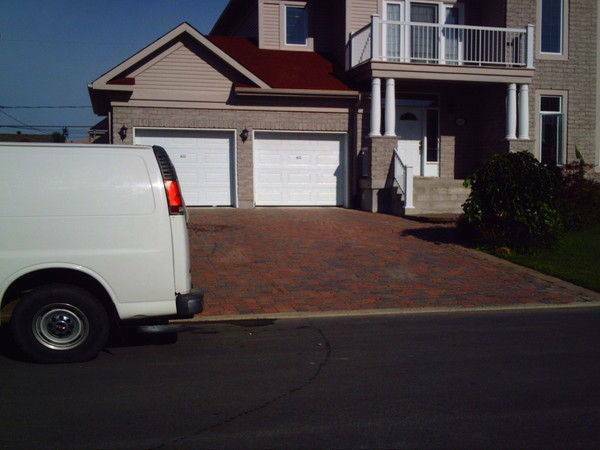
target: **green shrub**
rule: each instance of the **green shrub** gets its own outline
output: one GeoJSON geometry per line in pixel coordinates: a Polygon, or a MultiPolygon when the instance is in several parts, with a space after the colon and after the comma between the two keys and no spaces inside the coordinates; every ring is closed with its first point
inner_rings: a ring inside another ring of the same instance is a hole
{"type": "Polygon", "coordinates": [[[527,248],[551,244],[564,228],[558,198],[561,192],[562,181],[559,170],[544,166],[529,153],[525,152],[495,154],[467,180],[466,184],[471,187],[471,194],[463,206],[464,215],[461,221],[461,229],[467,232],[481,244],[496,247],[527,248]]]}
{"type": "Polygon", "coordinates": [[[569,164],[563,169],[561,191],[559,197],[560,207],[564,223],[567,229],[574,230],[588,227],[600,223],[600,183],[586,177],[586,173],[592,170],[593,166],[586,164],[578,150],[577,153],[577,161],[569,164]]]}

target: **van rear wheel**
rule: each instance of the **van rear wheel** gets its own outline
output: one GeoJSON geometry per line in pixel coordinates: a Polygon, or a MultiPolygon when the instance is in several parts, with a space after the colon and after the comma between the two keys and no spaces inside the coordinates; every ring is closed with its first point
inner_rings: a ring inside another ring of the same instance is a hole
{"type": "Polygon", "coordinates": [[[36,288],[24,294],[14,310],[10,322],[10,330],[15,344],[27,359],[40,363],[81,362],[95,358],[108,340],[110,324],[107,312],[99,301],[87,291],[79,287],[65,284],[53,284],[36,288]]]}

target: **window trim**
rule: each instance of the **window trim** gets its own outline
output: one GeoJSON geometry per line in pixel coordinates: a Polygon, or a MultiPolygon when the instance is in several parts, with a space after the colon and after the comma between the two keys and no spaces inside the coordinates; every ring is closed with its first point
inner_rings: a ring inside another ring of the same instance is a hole
{"type": "Polygon", "coordinates": [[[542,52],[541,48],[542,40],[542,4],[543,0],[537,0],[536,11],[536,58],[544,60],[568,60],[569,23],[569,0],[562,0],[561,29],[562,36],[561,37],[561,53],[546,52],[542,52]]]}
{"type": "Polygon", "coordinates": [[[465,7],[464,3],[457,0],[380,0],[379,9],[381,13],[381,20],[387,20],[387,4],[400,4],[402,7],[404,17],[403,21],[410,22],[409,18],[410,16],[410,3],[419,3],[437,5],[438,7],[438,13],[437,11],[438,19],[437,24],[443,24],[443,12],[445,12],[445,8],[458,8],[458,20],[459,24],[465,24],[465,7]]]}
{"type": "MultiPolygon", "coordinates": [[[[308,31],[307,34],[306,39],[304,44],[300,44],[290,43],[287,42],[287,8],[297,8],[304,9],[308,13],[307,7],[306,3],[298,2],[288,2],[282,3],[281,24],[282,22],[281,31],[282,29],[281,41],[283,47],[289,47],[297,49],[304,49],[309,47],[310,41],[310,34],[308,31]]],[[[307,25],[309,28],[309,23],[307,25]]]]}
{"type": "Polygon", "coordinates": [[[540,161],[542,160],[541,137],[542,128],[541,127],[541,97],[561,97],[561,113],[563,118],[562,133],[562,161],[557,165],[561,166],[566,164],[568,160],[567,150],[568,151],[567,139],[568,137],[568,91],[564,90],[537,90],[535,94],[535,141],[535,156],[540,161]]]}

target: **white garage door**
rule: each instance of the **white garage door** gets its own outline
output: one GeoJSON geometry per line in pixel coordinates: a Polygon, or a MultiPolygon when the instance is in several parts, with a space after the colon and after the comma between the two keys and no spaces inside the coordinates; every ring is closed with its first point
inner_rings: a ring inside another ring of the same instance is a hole
{"type": "Polygon", "coordinates": [[[233,132],[218,131],[173,130],[163,129],[136,129],[134,140],[136,144],[163,146],[168,153],[176,169],[185,203],[190,206],[229,206],[235,203],[235,189],[233,132]]]}
{"type": "Polygon", "coordinates": [[[338,134],[255,132],[254,148],[255,204],[265,206],[339,206],[345,203],[346,184],[344,162],[345,136],[338,134]]]}

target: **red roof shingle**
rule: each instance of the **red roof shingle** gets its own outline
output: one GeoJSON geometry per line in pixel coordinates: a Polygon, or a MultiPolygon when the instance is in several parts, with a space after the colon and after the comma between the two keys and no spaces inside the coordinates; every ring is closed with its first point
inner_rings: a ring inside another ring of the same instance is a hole
{"type": "Polygon", "coordinates": [[[271,87],[275,89],[337,90],[342,91],[348,91],[353,90],[336,76],[334,64],[321,54],[315,52],[274,50],[260,49],[249,39],[241,37],[219,36],[208,36],[209,40],[227,54],[271,87]]]}

